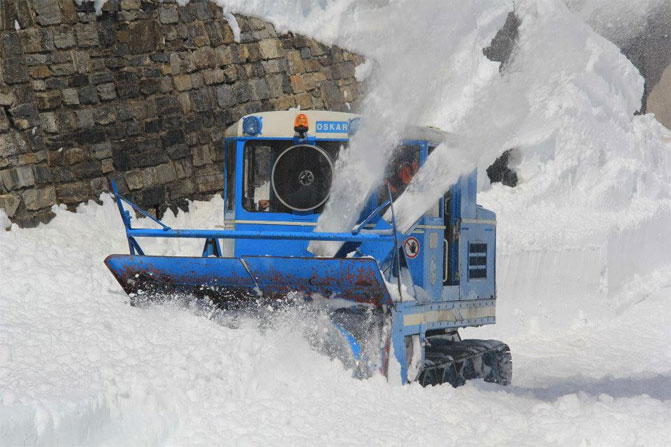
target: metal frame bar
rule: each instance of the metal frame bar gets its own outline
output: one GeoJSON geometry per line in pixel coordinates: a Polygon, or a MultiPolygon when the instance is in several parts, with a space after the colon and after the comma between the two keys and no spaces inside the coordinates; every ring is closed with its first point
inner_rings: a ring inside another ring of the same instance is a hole
{"type": "Polygon", "coordinates": [[[352,242],[390,242],[395,240],[397,234],[361,233],[294,232],[276,231],[250,231],[228,230],[201,230],[173,229],[143,210],[133,202],[119,194],[115,183],[111,182],[112,189],[124,224],[131,254],[144,254],[135,238],[146,237],[181,238],[224,239],[246,239],[279,240],[337,241],[352,242]],[[163,228],[159,229],[132,228],[131,216],[129,211],[125,209],[123,203],[127,204],[135,210],[153,221],[163,228]]]}
{"type": "Polygon", "coordinates": [[[388,200],[379,206],[372,212],[360,223],[355,225],[352,230],[352,234],[358,234],[362,228],[366,225],[377,215],[385,208],[392,203],[391,200],[388,200]]]}
{"type": "Polygon", "coordinates": [[[203,238],[207,239],[211,238],[230,239],[255,239],[276,240],[287,239],[292,240],[325,241],[364,242],[387,242],[393,240],[394,235],[378,234],[362,234],[354,235],[350,233],[294,232],[252,231],[230,230],[196,230],[174,229],[135,229],[129,228],[126,233],[132,237],[154,237],[177,238],[203,238]]]}

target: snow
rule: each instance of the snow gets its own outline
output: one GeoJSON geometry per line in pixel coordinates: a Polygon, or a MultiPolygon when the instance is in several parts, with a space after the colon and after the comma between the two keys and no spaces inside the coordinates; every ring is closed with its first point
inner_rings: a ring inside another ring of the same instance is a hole
{"type": "MultiPolygon", "coordinates": [[[[474,49],[486,47],[503,24],[511,6],[508,2],[479,0],[465,3],[458,1],[427,1],[414,5],[412,15],[406,14],[408,3],[394,2],[372,6],[367,4],[369,11],[359,11],[360,15],[370,20],[375,17],[375,30],[346,28],[345,46],[355,48],[376,61],[375,69],[368,79],[369,87],[362,105],[362,125],[350,144],[350,150],[340,156],[336,165],[330,199],[319,221],[318,231],[345,231],[355,224],[367,197],[381,183],[383,172],[379,168],[380,160],[388,159],[407,126],[419,124],[435,124],[436,112],[449,102],[452,115],[472,101],[475,88],[498,74],[498,65],[487,60],[482,54],[474,56],[474,49]]],[[[309,250],[320,255],[332,255],[338,246],[332,243],[312,243],[309,250]]],[[[458,171],[463,167],[454,165],[458,171]]],[[[425,202],[420,202],[419,210],[425,202]]]]}
{"type": "Polygon", "coordinates": [[[4,210],[0,209],[0,230],[3,230],[10,227],[11,223],[4,210]]]}
{"type": "Polygon", "coordinates": [[[233,34],[234,40],[236,43],[240,43],[241,36],[240,35],[241,31],[238,23],[237,20],[233,14],[229,13],[225,13],[224,16],[232,30],[233,34]]]}
{"type": "MultiPolygon", "coordinates": [[[[380,111],[358,138],[362,149],[384,130],[383,147],[360,151],[358,163],[378,162],[409,116],[421,117],[461,135],[436,163],[424,173],[427,198],[449,182],[447,177],[471,166],[485,164],[506,147],[517,146],[520,185],[514,189],[481,181],[480,203],[498,213],[498,286],[497,325],[466,330],[464,336],[505,340],[510,345],[515,368],[512,386],[500,387],[476,381],[459,388],[398,386],[378,376],[358,381],[337,361],[316,351],[303,335],[316,323],[300,310],[264,314],[262,318],[236,318],[174,303],[140,309],[132,306],[102,262],[108,254],[128,252],[120,218],[111,197],[79,207],[77,214],[55,206],[56,219],[35,229],[0,230],[0,445],[136,446],[157,445],[453,445],[664,446],[671,435],[671,237],[671,178],[671,133],[649,116],[632,116],[639,107],[643,79],[613,45],[588,27],[609,11],[597,1],[520,1],[514,7],[523,19],[517,56],[501,78],[498,66],[483,58],[481,52],[513,6],[504,1],[440,2],[325,0],[320,2],[235,0],[224,2],[228,12],[260,15],[274,22],[280,31],[291,29],[374,56],[375,64],[359,73],[371,84],[364,110],[380,111]]],[[[217,197],[209,202],[192,202],[190,213],[168,214],[165,223],[176,228],[207,228],[222,222],[223,202],[217,197]]],[[[195,241],[142,241],[149,254],[198,255],[202,247],[195,241]]],[[[613,10],[635,4],[623,1],[612,2],[613,10]]],[[[10,224],[0,210],[0,229],[10,224]]]]}
{"type": "Polygon", "coordinates": [[[665,6],[669,8],[667,0],[564,0],[568,8],[599,33],[623,48],[637,37],[645,32],[646,19],[651,15],[662,14],[665,6]]]}
{"type": "Polygon", "coordinates": [[[99,15],[102,13],[102,9],[105,4],[106,4],[108,0],[75,0],[73,1],[79,5],[86,2],[90,3],[94,3],[94,6],[96,14],[99,15]]]}
{"type": "MultiPolygon", "coordinates": [[[[381,375],[360,382],[338,362],[314,351],[304,337],[303,315],[289,312],[259,321],[244,317],[234,321],[221,316],[207,317],[207,311],[170,304],[141,309],[128,306],[128,300],[101,262],[107,254],[127,252],[121,221],[111,197],[103,195],[103,205],[81,205],[76,214],[56,207],[57,218],[48,225],[24,230],[16,228],[0,234],[2,286],[0,298],[0,445],[219,445],[223,438],[233,445],[361,445],[403,445],[409,439],[420,439],[424,445],[662,445],[671,427],[669,308],[671,273],[668,263],[628,283],[617,296],[620,306],[611,310],[607,302],[586,303],[588,295],[569,294],[561,306],[552,307],[556,292],[542,296],[543,284],[521,286],[501,272],[497,326],[468,330],[467,336],[500,338],[509,342],[514,356],[515,378],[512,386],[503,388],[476,381],[458,389],[391,386],[381,375]]],[[[205,227],[221,218],[222,200],[192,203],[191,213],[166,217],[172,227],[205,227]]],[[[537,253],[527,247],[527,258],[539,254],[547,259],[531,273],[541,280],[563,269],[578,257],[558,246],[555,252],[537,253]]],[[[199,247],[184,240],[172,245],[144,244],[151,254],[197,253],[199,247]]],[[[517,259],[506,244],[501,247],[499,268],[517,259]]],[[[588,281],[574,286],[592,294],[595,284],[588,281]]]]}

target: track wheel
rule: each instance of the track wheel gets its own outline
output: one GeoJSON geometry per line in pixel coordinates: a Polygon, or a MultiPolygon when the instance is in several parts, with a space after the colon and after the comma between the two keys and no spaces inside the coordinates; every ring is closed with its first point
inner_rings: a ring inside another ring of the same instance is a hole
{"type": "Polygon", "coordinates": [[[495,383],[502,385],[509,385],[512,380],[512,359],[509,347],[507,345],[503,345],[500,349],[493,351],[485,352],[482,357],[483,362],[485,367],[482,369],[485,371],[490,370],[485,374],[484,379],[486,382],[495,383]]]}

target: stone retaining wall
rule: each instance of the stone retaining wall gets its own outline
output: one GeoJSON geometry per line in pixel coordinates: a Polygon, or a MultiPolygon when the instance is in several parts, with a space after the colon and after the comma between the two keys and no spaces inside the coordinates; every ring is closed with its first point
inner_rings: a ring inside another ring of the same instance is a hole
{"type": "Polygon", "coordinates": [[[183,207],[188,199],[208,197],[223,190],[221,141],[225,128],[245,114],[265,110],[282,110],[292,107],[345,110],[360,97],[361,87],[354,78],[355,67],[363,61],[361,57],[336,47],[328,47],[297,34],[278,35],[272,25],[255,18],[236,16],[241,32],[240,44],[235,42],[231,27],[218,7],[206,0],[192,0],[186,7],[178,7],[174,0],[110,0],[99,17],[89,2],[79,6],[72,0],[1,0],[0,9],[0,205],[14,222],[26,227],[52,219],[51,205],[62,203],[71,208],[84,201],[95,199],[109,188],[108,179],[114,179],[122,192],[159,215],[168,207],[183,207]]]}

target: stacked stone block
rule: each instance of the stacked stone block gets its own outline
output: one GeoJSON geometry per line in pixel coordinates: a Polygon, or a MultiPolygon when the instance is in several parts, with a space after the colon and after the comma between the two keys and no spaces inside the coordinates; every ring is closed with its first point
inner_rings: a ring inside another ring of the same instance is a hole
{"type": "Polygon", "coordinates": [[[348,110],[361,94],[361,87],[354,77],[355,68],[363,59],[338,47],[328,47],[297,34],[278,35],[272,25],[256,18],[236,16],[241,31],[240,42],[235,42],[233,33],[220,8],[206,0],[195,0],[181,8],[172,0],[134,0],[108,1],[101,16],[96,16],[91,3],[77,4],[72,0],[3,0],[0,6],[0,205],[14,222],[27,227],[53,218],[51,207],[58,202],[72,208],[109,190],[109,179],[116,181],[120,191],[159,215],[168,208],[186,207],[186,199],[205,198],[222,191],[223,136],[226,128],[243,115],[266,110],[284,110],[288,108],[348,110]]]}

